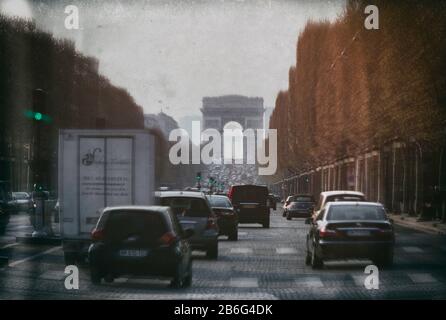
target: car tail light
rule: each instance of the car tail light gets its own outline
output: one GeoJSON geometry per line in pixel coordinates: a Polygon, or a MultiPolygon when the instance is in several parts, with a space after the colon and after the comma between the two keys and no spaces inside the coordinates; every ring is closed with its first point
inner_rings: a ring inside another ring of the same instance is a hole
{"type": "Polygon", "coordinates": [[[218,227],[216,223],[215,219],[211,218],[212,219],[208,219],[206,227],[206,229],[218,229],[218,227]]]}
{"type": "Polygon", "coordinates": [[[100,229],[96,229],[95,227],[91,233],[91,237],[93,241],[99,241],[104,239],[104,231],[100,229]]]}
{"type": "Polygon", "coordinates": [[[231,201],[232,203],[233,193],[233,187],[230,187],[228,194],[228,197],[231,201]]]}
{"type": "Polygon", "coordinates": [[[378,235],[383,236],[391,236],[393,234],[393,230],[392,229],[388,229],[387,228],[383,229],[379,229],[378,231],[378,235]]]}
{"type": "Polygon", "coordinates": [[[321,229],[319,232],[320,239],[321,238],[336,237],[338,235],[336,230],[329,229],[325,228],[321,229]]]}
{"type": "Polygon", "coordinates": [[[161,244],[164,245],[168,246],[172,245],[175,241],[176,240],[176,236],[172,233],[171,232],[167,232],[159,239],[161,244]]]}

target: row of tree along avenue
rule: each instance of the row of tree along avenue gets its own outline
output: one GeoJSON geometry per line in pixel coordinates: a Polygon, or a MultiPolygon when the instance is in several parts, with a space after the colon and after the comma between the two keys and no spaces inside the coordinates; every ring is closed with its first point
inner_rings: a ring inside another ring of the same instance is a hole
{"type": "MultiPolygon", "coordinates": [[[[278,130],[278,173],[270,182],[278,193],[309,192],[316,194],[321,191],[340,188],[361,190],[372,200],[383,202],[390,209],[397,212],[418,213],[426,202],[436,201],[446,188],[446,75],[446,25],[444,21],[446,6],[445,2],[409,2],[374,1],[379,11],[379,29],[368,30],[364,27],[365,11],[368,1],[349,1],[343,15],[333,22],[310,22],[299,36],[297,43],[296,66],[289,68],[289,90],[279,92],[269,126],[278,130]]],[[[440,199],[439,210],[444,218],[445,206],[440,199]]]]}
{"type": "MultiPolygon", "coordinates": [[[[37,175],[47,190],[56,190],[57,184],[58,132],[59,128],[100,129],[144,129],[143,109],[133,99],[125,89],[114,86],[110,81],[98,72],[99,61],[93,57],[85,56],[76,50],[73,42],[54,38],[51,34],[38,30],[33,22],[0,16],[0,180],[9,182],[13,190],[30,191],[37,175]]],[[[163,175],[170,179],[170,171],[165,169],[168,157],[166,149],[167,139],[161,134],[152,129],[157,141],[157,170],[156,183],[163,184],[163,175]]],[[[186,168],[179,168],[175,173],[179,176],[183,176],[178,170],[182,171],[186,168]]],[[[189,178],[194,182],[192,172],[189,178]]]]}

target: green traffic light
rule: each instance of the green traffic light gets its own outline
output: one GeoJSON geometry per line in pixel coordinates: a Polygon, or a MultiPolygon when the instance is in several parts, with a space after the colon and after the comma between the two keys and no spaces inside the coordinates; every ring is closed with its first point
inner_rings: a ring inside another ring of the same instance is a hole
{"type": "Polygon", "coordinates": [[[39,121],[43,119],[43,115],[39,112],[36,112],[34,115],[34,119],[38,121],[39,121]]]}

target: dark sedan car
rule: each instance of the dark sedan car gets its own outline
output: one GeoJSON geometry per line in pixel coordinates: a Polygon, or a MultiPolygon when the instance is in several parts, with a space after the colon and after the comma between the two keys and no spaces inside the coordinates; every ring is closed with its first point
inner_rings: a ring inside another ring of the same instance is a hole
{"type": "Polygon", "coordinates": [[[229,240],[234,241],[238,240],[238,217],[228,197],[219,195],[208,195],[207,198],[210,204],[213,211],[217,217],[217,222],[219,229],[219,234],[228,236],[229,240]]]}
{"type": "Polygon", "coordinates": [[[191,285],[192,277],[192,271],[191,248],[187,239],[193,234],[192,230],[183,230],[176,216],[168,207],[145,206],[106,207],[101,214],[96,227],[92,232],[92,243],[89,249],[90,275],[92,283],[99,284],[104,277],[107,282],[111,282],[117,277],[128,274],[132,275],[149,276],[160,278],[172,278],[171,286],[176,287],[186,287],[191,285]]]}
{"type": "Polygon", "coordinates": [[[314,207],[314,198],[310,195],[296,195],[290,203],[285,207],[284,212],[287,220],[291,220],[293,218],[297,217],[306,218],[311,217],[314,207]]]}
{"type": "Polygon", "coordinates": [[[392,223],[387,217],[384,207],[380,203],[362,202],[333,202],[327,204],[325,208],[320,211],[315,221],[311,218],[306,219],[306,223],[311,225],[307,238],[307,246],[306,263],[311,265],[314,268],[319,268],[323,266],[323,261],[332,259],[365,258],[371,259],[376,264],[382,267],[391,266],[393,263],[394,241],[394,231],[392,223]]]}
{"type": "Polygon", "coordinates": [[[270,227],[270,208],[268,205],[268,189],[266,186],[258,185],[234,185],[230,187],[228,196],[232,203],[236,212],[238,215],[239,223],[261,223],[265,229],[270,227]]]}

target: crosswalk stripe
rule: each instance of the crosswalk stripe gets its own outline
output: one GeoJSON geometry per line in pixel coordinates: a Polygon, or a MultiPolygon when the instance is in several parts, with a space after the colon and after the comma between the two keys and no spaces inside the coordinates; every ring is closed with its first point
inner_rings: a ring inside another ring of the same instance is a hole
{"type": "Polygon", "coordinates": [[[12,243],[4,246],[0,248],[0,250],[3,249],[5,249],[16,246],[20,243],[15,242],[17,243],[12,243]]]}
{"type": "Polygon", "coordinates": [[[438,282],[431,274],[427,273],[409,273],[408,276],[414,283],[431,283],[438,282]]]}
{"type": "Polygon", "coordinates": [[[276,253],[279,254],[293,254],[297,253],[297,250],[293,248],[287,247],[283,247],[285,248],[276,248],[276,253]]]}
{"type": "Polygon", "coordinates": [[[357,286],[364,286],[364,282],[366,278],[367,275],[351,275],[352,278],[357,286]]]}
{"type": "Polygon", "coordinates": [[[124,283],[128,282],[129,278],[123,277],[119,278],[117,278],[113,281],[116,283],[124,283]]]}
{"type": "Polygon", "coordinates": [[[61,249],[62,248],[61,246],[57,246],[42,252],[28,257],[23,259],[12,262],[7,266],[11,267],[11,268],[23,263],[37,258],[45,255],[56,251],[61,249]]]}
{"type": "Polygon", "coordinates": [[[46,271],[39,276],[40,279],[49,280],[60,280],[58,281],[65,279],[66,276],[64,272],[60,271],[46,271]]]}
{"type": "Polygon", "coordinates": [[[305,278],[295,279],[294,282],[297,286],[301,286],[313,288],[319,288],[324,287],[324,286],[320,278],[318,277],[303,277],[305,278]]]}
{"type": "Polygon", "coordinates": [[[405,246],[407,247],[402,247],[403,250],[408,253],[420,253],[424,251],[420,248],[415,246],[405,246]]]}
{"type": "Polygon", "coordinates": [[[230,281],[230,286],[232,287],[243,288],[247,288],[258,287],[258,279],[256,278],[231,278],[230,281]]]}
{"type": "Polygon", "coordinates": [[[237,254],[250,254],[254,251],[250,248],[231,248],[230,253],[237,254]]]}

